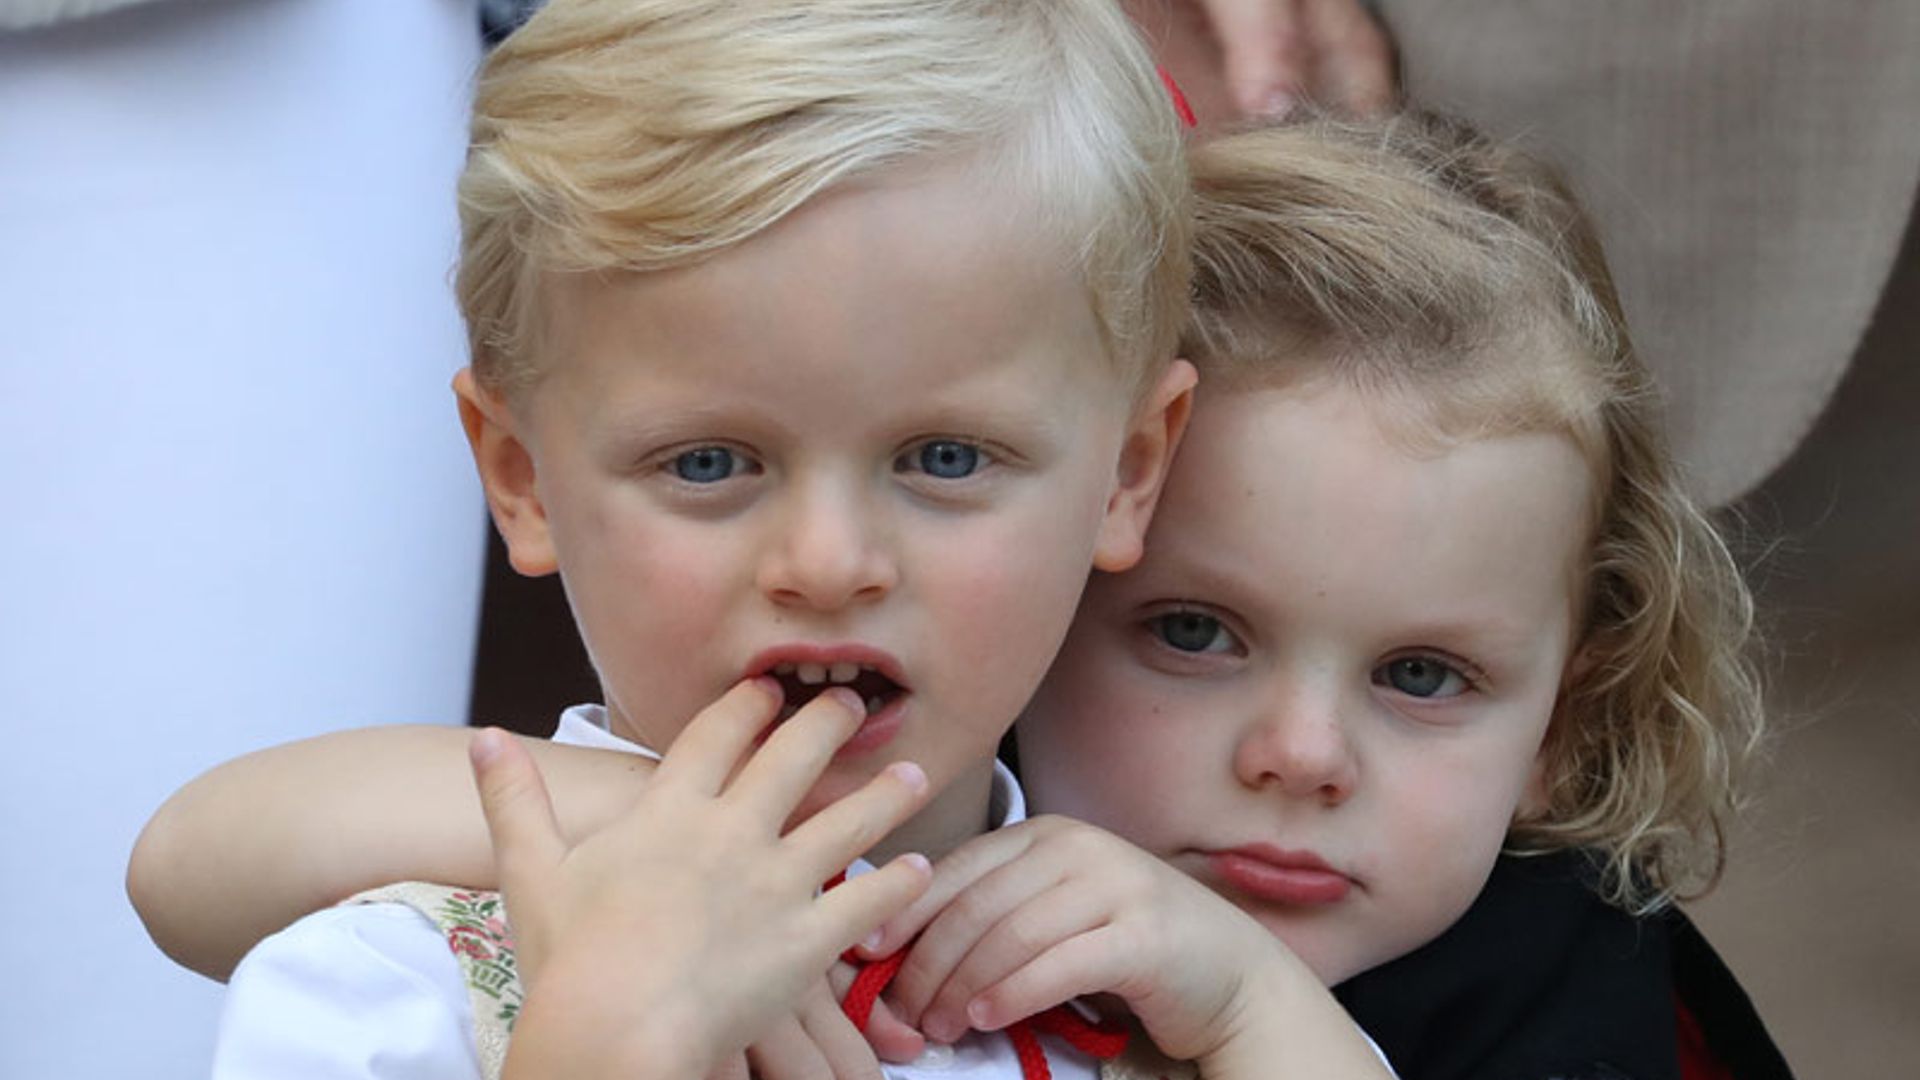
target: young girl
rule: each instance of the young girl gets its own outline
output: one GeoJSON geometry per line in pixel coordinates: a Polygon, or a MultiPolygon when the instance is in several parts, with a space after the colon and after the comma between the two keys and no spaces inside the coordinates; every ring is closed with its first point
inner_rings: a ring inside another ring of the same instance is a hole
{"type": "MultiPolygon", "coordinates": [[[[1648,378],[1629,347],[1603,261],[1574,202],[1540,165],[1449,123],[1409,116],[1379,128],[1291,127],[1234,135],[1197,150],[1199,284],[1187,351],[1204,373],[1193,422],[1139,568],[1095,579],[1061,653],[1018,728],[1024,776],[1043,817],[971,840],[940,863],[930,891],[868,944],[875,957],[912,942],[887,998],[894,1015],[937,1039],[1000,1025],[1082,992],[1114,990],[1140,1012],[1210,992],[1203,966],[1179,961],[1207,913],[1177,882],[1197,879],[1262,923],[1344,998],[1404,1076],[1677,1076],[1695,1008],[1672,995],[1692,984],[1671,963],[1669,902],[1716,877],[1738,778],[1762,728],[1755,680],[1745,653],[1749,601],[1720,540],[1680,490],[1658,434],[1648,378]],[[1466,953],[1460,984],[1428,998],[1434,955],[1451,971],[1466,953]],[[1489,920],[1513,939],[1488,941],[1489,920]]],[[[275,822],[298,801],[306,837],[328,828],[312,796],[400,808],[458,840],[423,851],[389,831],[365,838],[373,872],[228,877],[235,899],[279,919],[317,894],[341,895],[393,874],[488,882],[477,819],[457,802],[350,776],[342,747],[360,763],[403,740],[458,739],[443,733],[353,733],[209,774],[150,825],[143,875],[167,872],[159,854],[234,830],[221,810],[295,777],[272,801],[275,822]]],[[[1719,1058],[1771,1052],[1750,1014],[1706,1016],[1719,1058]]],[[[614,787],[599,763],[546,756],[571,789],[614,787]]],[[[142,910],[181,902],[157,891],[142,910]]],[[[577,804],[562,819],[605,815],[577,804]]]]}
{"type": "Polygon", "coordinates": [[[1746,591],[1719,537],[1679,489],[1595,239],[1572,197],[1542,165],[1440,118],[1408,116],[1380,128],[1323,125],[1244,133],[1197,149],[1196,311],[1183,351],[1203,372],[1193,418],[1138,568],[1095,578],[1055,664],[1016,728],[1023,776],[1036,808],[1078,820],[1041,819],[975,839],[942,861],[933,888],[875,944],[881,953],[919,936],[892,998],[899,1016],[937,1037],[1044,1005],[1026,984],[1120,923],[1075,913],[1112,873],[1108,848],[1085,838],[1096,825],[1176,865],[1255,916],[1328,982],[1406,1077],[1687,1076],[1788,1074],[1744,995],[1671,901],[1714,883],[1742,770],[1763,731],[1746,591]]]}

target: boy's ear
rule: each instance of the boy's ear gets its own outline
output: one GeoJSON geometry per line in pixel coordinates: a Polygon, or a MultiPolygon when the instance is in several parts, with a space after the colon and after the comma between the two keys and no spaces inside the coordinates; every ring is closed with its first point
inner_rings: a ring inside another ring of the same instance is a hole
{"type": "Polygon", "coordinates": [[[1122,448],[1114,485],[1096,543],[1093,562],[1094,568],[1109,572],[1124,571],[1137,563],[1144,552],[1144,538],[1176,450],[1190,414],[1197,373],[1191,362],[1176,358],[1135,409],[1122,448]]]}
{"type": "Polygon", "coordinates": [[[554,572],[557,563],[545,512],[536,491],[534,461],[525,443],[516,433],[516,421],[506,399],[496,391],[480,386],[470,368],[462,368],[452,381],[460,415],[491,514],[507,548],[512,567],[525,576],[540,576],[554,572]]]}

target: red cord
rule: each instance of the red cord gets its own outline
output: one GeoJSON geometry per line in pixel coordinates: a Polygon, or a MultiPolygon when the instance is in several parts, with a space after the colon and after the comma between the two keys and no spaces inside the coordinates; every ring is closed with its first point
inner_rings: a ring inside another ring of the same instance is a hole
{"type": "Polygon", "coordinates": [[[1130,1038],[1130,1031],[1122,1025],[1089,1021],[1076,1010],[1066,1005],[1057,1005],[1019,1023],[1031,1026],[1039,1032],[1060,1038],[1082,1053],[1100,1060],[1112,1059],[1124,1051],[1130,1038]]]}
{"type": "Polygon", "coordinates": [[[1051,1080],[1050,1067],[1036,1035],[1027,1021],[1023,1020],[1008,1026],[1005,1030],[1015,1049],[1024,1080],[1051,1080]]]}
{"type": "Polygon", "coordinates": [[[868,1025],[873,1007],[879,995],[899,971],[907,952],[903,949],[870,964],[864,964],[851,950],[843,955],[843,960],[860,968],[842,1001],[843,1011],[863,1035],[868,1025]]]}
{"type": "MultiPolygon", "coordinates": [[[[1058,1037],[1083,1054],[1102,1060],[1114,1058],[1124,1051],[1131,1033],[1122,1026],[1087,1021],[1078,1011],[1063,1003],[1009,1025],[1005,1030],[1016,1051],[1024,1080],[1051,1080],[1051,1072],[1037,1035],[1044,1033],[1058,1037]]],[[[850,949],[841,959],[859,969],[842,1002],[843,1012],[861,1033],[865,1033],[877,998],[902,968],[908,949],[904,948],[868,964],[850,949]]],[[[833,888],[844,881],[844,872],[827,882],[824,888],[833,888]]]]}

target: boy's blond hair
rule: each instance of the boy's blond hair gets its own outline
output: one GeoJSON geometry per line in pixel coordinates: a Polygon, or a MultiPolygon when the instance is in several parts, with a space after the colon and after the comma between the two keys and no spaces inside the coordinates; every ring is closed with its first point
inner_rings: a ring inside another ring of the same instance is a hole
{"type": "Polygon", "coordinates": [[[1564,433],[1582,449],[1595,478],[1590,545],[1576,570],[1580,617],[1573,660],[1546,740],[1548,810],[1512,827],[1508,845],[1519,852],[1590,846],[1605,854],[1608,899],[1640,911],[1712,886],[1724,864],[1724,827],[1739,805],[1739,782],[1763,730],[1759,683],[1751,655],[1752,600],[1722,539],[1681,488],[1661,431],[1652,380],[1632,349],[1596,234],[1564,182],[1544,164],[1443,117],[1410,113],[1375,126],[1317,122],[1239,133],[1195,149],[1191,161],[1197,200],[1195,314],[1182,350],[1210,381],[1268,386],[1306,379],[1341,378],[1384,400],[1391,430],[1415,449],[1522,431],[1564,433]]]}
{"type": "Polygon", "coordinates": [[[655,271],[687,265],[754,236],[824,191],[914,161],[953,160],[990,176],[1010,215],[1023,215],[1082,275],[1112,360],[1142,385],[1172,352],[1186,306],[1189,202],[1177,120],[1149,57],[1113,0],[554,0],[493,51],[479,77],[468,159],[459,187],[463,240],[457,286],[478,380],[513,394],[537,380],[541,290],[556,274],[655,271]]]}

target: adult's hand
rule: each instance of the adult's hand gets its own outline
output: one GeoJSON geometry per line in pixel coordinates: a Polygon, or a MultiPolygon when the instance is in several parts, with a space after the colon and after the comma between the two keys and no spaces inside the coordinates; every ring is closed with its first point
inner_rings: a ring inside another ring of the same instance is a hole
{"type": "Polygon", "coordinates": [[[1392,103],[1395,90],[1393,47],[1384,28],[1360,0],[1201,0],[1221,49],[1227,82],[1237,106],[1244,115],[1282,115],[1304,101],[1339,112],[1366,113],[1382,111],[1392,103]]]}
{"type": "Polygon", "coordinates": [[[1337,113],[1366,115],[1390,108],[1397,95],[1394,48],[1386,29],[1360,0],[1124,0],[1125,7],[1148,36],[1160,60],[1181,84],[1204,125],[1249,116],[1281,116],[1306,103],[1337,113]]]}

